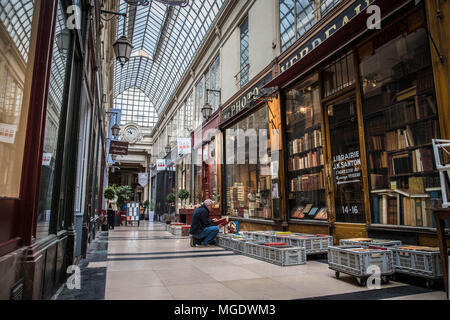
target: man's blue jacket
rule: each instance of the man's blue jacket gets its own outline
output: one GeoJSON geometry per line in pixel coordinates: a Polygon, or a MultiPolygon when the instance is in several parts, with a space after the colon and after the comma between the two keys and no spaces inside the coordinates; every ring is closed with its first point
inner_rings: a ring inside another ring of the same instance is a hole
{"type": "Polygon", "coordinates": [[[215,225],[209,217],[209,211],[207,207],[203,205],[202,205],[194,211],[193,217],[191,223],[190,234],[196,235],[200,234],[203,230],[203,229],[212,225],[215,225]]]}

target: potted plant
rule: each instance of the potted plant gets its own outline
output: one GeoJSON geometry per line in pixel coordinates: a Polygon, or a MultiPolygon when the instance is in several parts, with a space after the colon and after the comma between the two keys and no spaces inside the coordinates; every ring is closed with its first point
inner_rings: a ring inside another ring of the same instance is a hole
{"type": "Polygon", "coordinates": [[[149,204],[149,211],[148,209],[149,215],[149,221],[152,222],[154,221],[154,203],[152,200],[149,204]]]}
{"type": "Polygon", "coordinates": [[[147,201],[144,201],[143,205],[144,209],[144,215],[146,216],[146,220],[148,220],[148,216],[147,213],[148,215],[149,202],[150,204],[149,200],[145,200],[147,201]]]}
{"type": "MultiPolygon", "coordinates": [[[[116,193],[117,199],[117,203],[119,212],[123,211],[123,207],[131,198],[133,194],[133,190],[130,186],[126,185],[122,185],[124,186],[113,186],[116,193]]],[[[116,219],[115,223],[117,227],[118,226],[120,225],[120,214],[116,219]]]]}
{"type": "MultiPolygon", "coordinates": [[[[118,209],[116,207],[116,202],[118,198],[116,194],[115,188],[112,186],[108,186],[104,191],[104,198],[108,200],[108,203],[106,209],[106,213],[109,208],[109,204],[113,204],[112,209],[114,210],[118,209]]],[[[108,220],[107,215],[105,212],[104,217],[102,224],[102,231],[106,231],[108,230],[107,223],[108,225],[108,220]]]]}
{"type": "Polygon", "coordinates": [[[183,205],[185,204],[185,200],[189,198],[190,195],[188,191],[184,189],[180,189],[178,193],[179,200],[180,198],[182,202],[182,206],[183,205]]]}
{"type": "MultiPolygon", "coordinates": [[[[176,199],[174,194],[172,193],[168,194],[168,195],[166,199],[169,207],[169,211],[168,213],[169,217],[170,217],[173,205],[174,205],[176,199]]],[[[172,221],[168,221],[165,223],[169,222],[169,223],[172,221]]]]}

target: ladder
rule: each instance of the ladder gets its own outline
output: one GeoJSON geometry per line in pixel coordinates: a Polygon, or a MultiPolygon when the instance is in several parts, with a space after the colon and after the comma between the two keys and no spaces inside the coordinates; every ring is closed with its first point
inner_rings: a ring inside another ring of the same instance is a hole
{"type": "Polygon", "coordinates": [[[436,165],[436,169],[439,171],[441,186],[443,204],[442,205],[443,208],[450,208],[450,201],[449,197],[450,191],[450,160],[445,161],[444,159],[450,159],[450,140],[434,139],[433,138],[432,142],[435,160],[436,165]]]}

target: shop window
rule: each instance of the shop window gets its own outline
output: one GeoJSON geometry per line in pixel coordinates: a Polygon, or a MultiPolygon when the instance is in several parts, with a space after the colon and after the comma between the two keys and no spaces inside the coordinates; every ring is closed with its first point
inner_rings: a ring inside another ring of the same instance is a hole
{"type": "Polygon", "coordinates": [[[263,107],[251,115],[229,128],[225,132],[225,146],[226,150],[225,167],[226,200],[226,211],[228,215],[246,218],[273,219],[272,208],[272,198],[280,198],[280,191],[276,183],[272,189],[272,172],[275,168],[271,167],[271,145],[268,107],[263,107]]]}
{"type": "Polygon", "coordinates": [[[202,77],[195,87],[195,102],[194,123],[194,128],[197,128],[203,121],[203,117],[201,111],[202,107],[203,107],[205,102],[204,97],[204,81],[203,77],[202,77]]]}
{"type": "Polygon", "coordinates": [[[240,27],[240,87],[245,86],[249,80],[249,30],[248,17],[240,27]]]}
{"type": "MultiPolygon", "coordinates": [[[[36,238],[40,239],[48,236],[49,230],[50,217],[52,212],[58,212],[59,208],[52,208],[54,189],[53,185],[59,174],[56,170],[56,162],[57,162],[59,126],[60,120],[63,115],[63,106],[64,88],[68,57],[60,52],[55,42],[53,50],[53,55],[51,63],[51,67],[49,91],[47,106],[46,125],[44,140],[40,187],[40,197],[38,211],[38,216],[36,238]]],[[[58,1],[58,15],[56,27],[56,34],[62,31],[65,27],[64,9],[58,1]]],[[[62,227],[62,220],[57,224],[62,227]]],[[[61,220],[64,214],[62,213],[59,218],[61,220]]],[[[59,205],[59,200],[55,202],[59,205]]]]}
{"type": "MultiPolygon", "coordinates": [[[[220,57],[218,56],[211,65],[208,71],[205,76],[205,92],[207,89],[216,90],[220,90],[220,57]]],[[[213,109],[213,112],[217,110],[220,104],[220,97],[219,93],[213,91],[207,92],[207,99],[213,109]]],[[[206,91],[205,94],[206,96],[206,91]]]]}
{"type": "Polygon", "coordinates": [[[353,95],[352,97],[343,99],[336,103],[326,107],[330,131],[330,143],[334,189],[336,222],[361,223],[365,223],[365,211],[362,175],[362,168],[358,124],[356,108],[356,100],[353,95]]]}
{"type": "Polygon", "coordinates": [[[323,70],[323,89],[324,97],[328,97],[341,91],[342,90],[354,85],[355,81],[354,74],[354,64],[353,55],[351,51],[331,61],[323,70]]]}
{"type": "Polygon", "coordinates": [[[28,110],[28,100],[29,92],[24,92],[27,83],[31,82],[33,66],[28,61],[28,56],[34,54],[30,50],[30,42],[32,31],[32,23],[34,12],[34,6],[33,1],[0,1],[0,30],[2,37],[0,44],[0,161],[1,165],[0,174],[0,198],[18,198],[20,194],[20,186],[23,161],[28,110]]]}
{"type": "Polygon", "coordinates": [[[427,33],[423,27],[413,30],[407,21],[388,29],[372,41],[359,49],[360,61],[360,72],[363,95],[363,111],[365,125],[371,207],[372,223],[421,227],[436,227],[431,213],[433,209],[440,206],[442,200],[439,176],[435,166],[432,147],[432,139],[439,138],[439,130],[437,108],[434,90],[433,77],[427,33]]]}
{"type": "Polygon", "coordinates": [[[202,174],[202,155],[203,151],[201,146],[200,146],[194,150],[193,157],[194,167],[193,165],[194,183],[194,194],[193,198],[194,204],[198,204],[202,203],[203,199],[202,200],[203,195],[202,174]]]}
{"type": "Polygon", "coordinates": [[[280,28],[281,50],[283,52],[292,44],[304,34],[339,2],[341,0],[280,0],[279,4],[280,22],[280,28]]]}
{"type": "Polygon", "coordinates": [[[327,211],[325,195],[324,158],[321,125],[321,112],[320,95],[318,79],[317,74],[286,91],[286,137],[288,145],[288,172],[287,177],[288,203],[288,211],[291,219],[327,220],[327,211]]]}

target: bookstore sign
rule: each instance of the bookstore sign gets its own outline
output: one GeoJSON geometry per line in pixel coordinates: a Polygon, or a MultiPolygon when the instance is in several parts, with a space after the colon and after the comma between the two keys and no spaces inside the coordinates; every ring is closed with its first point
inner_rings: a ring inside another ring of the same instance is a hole
{"type": "Polygon", "coordinates": [[[337,185],[356,183],[361,182],[361,160],[359,151],[343,154],[334,156],[333,161],[333,169],[336,182],[337,185]]]}

